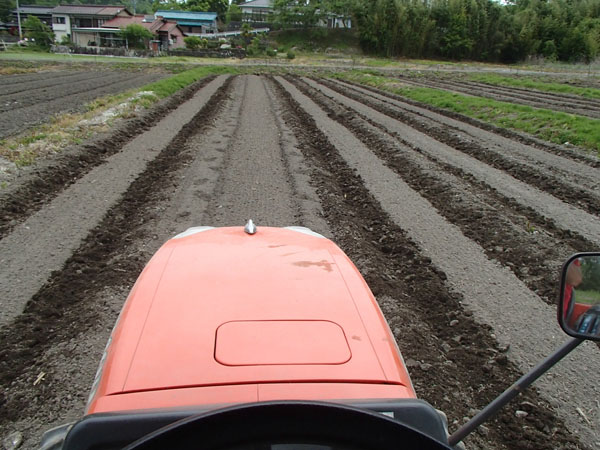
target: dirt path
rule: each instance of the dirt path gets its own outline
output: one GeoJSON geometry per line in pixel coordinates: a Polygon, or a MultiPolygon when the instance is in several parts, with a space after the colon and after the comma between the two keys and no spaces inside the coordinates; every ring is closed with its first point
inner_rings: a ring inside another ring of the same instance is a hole
{"type": "Polygon", "coordinates": [[[217,121],[219,126],[212,126],[205,133],[192,135],[186,144],[186,152],[192,159],[163,215],[165,224],[158,229],[167,231],[161,242],[190,227],[202,225],[219,226],[231,226],[243,224],[249,219],[263,226],[288,226],[293,224],[309,227],[325,235],[330,235],[327,224],[320,217],[320,204],[306,174],[307,170],[297,149],[297,143],[291,131],[281,121],[279,115],[281,108],[264,78],[250,76],[236,79],[232,85],[232,91],[217,121]]]}
{"type": "MultiPolygon", "coordinates": [[[[434,114],[404,108],[396,99],[325,80],[241,76],[215,79],[155,127],[149,129],[83,174],[66,190],[50,195],[37,211],[20,217],[0,242],[2,287],[11,292],[0,332],[0,439],[16,429],[24,434],[23,448],[34,448],[43,430],[81,416],[102,350],[126,295],[144,264],[165,240],[191,226],[241,225],[250,217],[260,226],[304,225],[335,240],[356,263],[377,297],[397,339],[419,395],[447,413],[453,430],[551,349],[566,339],[555,323],[553,302],[558,264],[568,254],[597,241],[596,215],[569,195],[574,187],[566,184],[561,199],[536,184],[535,178],[520,180],[509,171],[468,155],[448,135],[461,132],[460,139],[505,155],[517,142],[434,114]],[[430,137],[411,113],[432,121],[430,137]],[[568,215],[576,210],[582,222],[574,231],[568,215]],[[524,225],[529,218],[536,233],[524,225]],[[519,195],[510,187],[517,182],[519,195]]],[[[596,386],[600,386],[597,346],[585,345],[538,384],[539,392],[531,391],[515,401],[494,420],[467,440],[468,449],[593,448],[600,439],[596,386]],[[587,423],[575,408],[579,407],[591,423],[587,423]]],[[[543,161],[539,168],[550,181],[581,168],[587,170],[583,187],[593,201],[598,189],[593,184],[595,166],[539,149],[532,158],[543,161]]],[[[517,168],[535,167],[521,147],[512,163],[517,168]]]]}
{"type": "Polygon", "coordinates": [[[210,212],[204,221],[217,226],[228,226],[244,223],[249,219],[267,226],[287,226],[298,222],[298,206],[287,166],[284,162],[275,112],[267,95],[261,79],[257,77],[247,77],[245,81],[244,91],[251,93],[243,96],[236,130],[232,140],[226,151],[223,162],[228,169],[223,172],[210,205],[210,212]]]}

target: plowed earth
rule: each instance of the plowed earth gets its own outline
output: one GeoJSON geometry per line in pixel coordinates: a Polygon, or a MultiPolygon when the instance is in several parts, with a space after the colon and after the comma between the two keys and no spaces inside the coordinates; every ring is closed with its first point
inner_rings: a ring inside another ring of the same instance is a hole
{"type": "MultiPolygon", "coordinates": [[[[582,158],[564,148],[536,143],[378,92],[322,78],[253,76],[204,79],[161,110],[162,121],[142,117],[123,125],[110,146],[109,137],[88,143],[39,169],[39,176],[24,177],[2,200],[1,283],[3,293],[0,321],[0,439],[17,430],[25,435],[24,448],[34,448],[45,429],[80,417],[106,340],[128,292],[145,263],[164,241],[192,225],[241,225],[250,217],[260,226],[304,225],[333,239],[358,266],[379,301],[409,368],[418,395],[447,413],[451,432],[566,339],[556,324],[554,303],[560,263],[571,253],[600,247],[600,172],[598,161],[582,158]]],[[[600,444],[600,361],[597,346],[585,343],[489,423],[465,440],[469,449],[597,449],[600,444]]]]}
{"type": "MultiPolygon", "coordinates": [[[[594,99],[589,99],[575,95],[558,93],[515,87],[509,87],[460,79],[460,75],[441,77],[431,75],[417,78],[409,76],[399,76],[400,80],[408,85],[446,90],[469,95],[483,97],[505,102],[521,104],[538,108],[542,108],[596,118],[600,118],[600,100],[594,99]]],[[[590,81],[593,87],[597,88],[598,84],[590,81]]]]}
{"type": "Polygon", "coordinates": [[[0,86],[0,138],[19,133],[32,126],[46,121],[55,114],[69,112],[82,111],[86,103],[105,95],[118,93],[147,84],[162,78],[166,74],[154,73],[146,74],[121,71],[107,71],[99,70],[94,72],[86,71],[79,72],[63,71],[42,72],[31,74],[2,76],[0,86]]]}

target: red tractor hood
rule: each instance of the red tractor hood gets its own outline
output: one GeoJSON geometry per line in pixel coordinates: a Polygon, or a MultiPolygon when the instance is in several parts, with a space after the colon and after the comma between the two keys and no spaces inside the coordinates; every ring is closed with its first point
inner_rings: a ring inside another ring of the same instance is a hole
{"type": "Polygon", "coordinates": [[[403,385],[412,393],[410,382],[386,323],[368,287],[353,264],[337,246],[325,238],[289,229],[260,227],[255,235],[246,234],[241,227],[210,229],[169,240],[155,255],[141,274],[124,307],[99,374],[92,402],[105,396],[189,388],[290,383],[338,383],[403,385]]]}

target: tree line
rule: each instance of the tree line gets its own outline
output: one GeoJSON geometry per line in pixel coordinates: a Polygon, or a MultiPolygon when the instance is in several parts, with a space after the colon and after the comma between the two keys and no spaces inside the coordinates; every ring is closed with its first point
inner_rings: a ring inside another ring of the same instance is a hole
{"type": "MultiPolygon", "coordinates": [[[[542,57],[548,60],[591,62],[600,55],[600,0],[509,0],[505,4],[494,0],[272,0],[274,13],[270,19],[277,27],[309,28],[332,16],[341,17],[358,34],[361,47],[365,52],[389,57],[440,58],[459,60],[514,62],[531,57],[542,57]]],[[[217,12],[220,21],[241,20],[240,0],[199,0],[69,0],[70,4],[121,4],[138,13],[151,13],[159,9],[172,9],[217,12]]],[[[0,19],[4,11],[5,21],[14,6],[14,0],[0,0],[0,19]]],[[[60,0],[30,0],[29,4],[58,4],[60,0]]]]}
{"type": "Polygon", "coordinates": [[[301,24],[308,27],[318,19],[332,14],[346,16],[352,19],[352,26],[358,33],[363,50],[372,53],[392,57],[465,59],[483,61],[515,62],[530,57],[543,57],[550,60],[590,62],[596,58],[600,49],[600,0],[514,0],[503,3],[493,0],[274,0],[275,20],[283,25],[301,24]]]}

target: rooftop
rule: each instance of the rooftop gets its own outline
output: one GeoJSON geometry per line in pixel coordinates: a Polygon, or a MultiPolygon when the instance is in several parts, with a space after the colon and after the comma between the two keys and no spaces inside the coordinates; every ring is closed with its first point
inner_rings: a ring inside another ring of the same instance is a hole
{"type": "Polygon", "coordinates": [[[122,11],[125,11],[130,14],[126,7],[121,5],[59,5],[50,11],[54,14],[86,14],[91,15],[114,16],[118,14],[122,11]]]}
{"type": "Polygon", "coordinates": [[[23,5],[19,7],[19,12],[22,14],[51,14],[51,11],[55,8],[52,6],[48,6],[28,5],[23,5]]]}
{"type": "Polygon", "coordinates": [[[162,20],[154,20],[154,17],[150,16],[152,20],[148,20],[148,16],[139,15],[128,17],[116,17],[106,22],[101,26],[104,28],[123,28],[131,24],[138,24],[153,32],[156,31],[170,31],[173,27],[178,26],[176,22],[164,19],[162,20]]]}
{"type": "Polygon", "coordinates": [[[155,17],[161,16],[166,19],[182,20],[199,21],[212,21],[217,19],[217,13],[213,12],[194,12],[190,11],[168,10],[159,10],[155,12],[155,17]]]}
{"type": "Polygon", "coordinates": [[[241,8],[246,7],[265,8],[272,8],[273,6],[273,0],[250,0],[246,2],[239,5],[241,8]]]}

